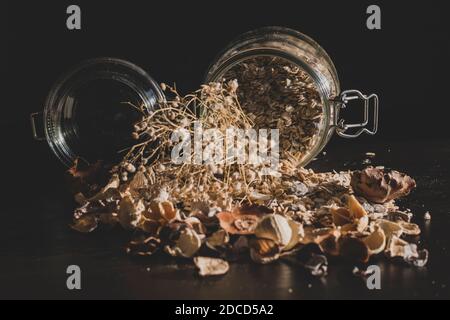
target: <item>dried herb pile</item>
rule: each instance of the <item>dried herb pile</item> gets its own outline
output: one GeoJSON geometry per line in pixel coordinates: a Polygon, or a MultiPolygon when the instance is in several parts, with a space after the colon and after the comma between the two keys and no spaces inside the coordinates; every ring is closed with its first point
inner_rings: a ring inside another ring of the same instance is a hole
{"type": "MultiPolygon", "coordinates": [[[[285,110],[266,115],[266,122],[259,120],[265,113],[249,112],[248,98],[239,95],[238,82],[234,80],[224,83],[212,83],[191,94],[181,97],[174,88],[162,85],[163,89],[173,97],[161,103],[159,109],[150,111],[138,106],[130,106],[142,113],[142,120],[135,125],[133,136],[137,142],[125,155],[121,163],[111,168],[106,176],[101,174],[102,164],[84,167],[82,161],[77,161],[69,173],[76,193],[75,198],[80,205],[75,211],[72,228],[81,232],[92,232],[102,225],[117,225],[132,231],[126,249],[130,255],[148,256],[161,252],[177,257],[192,259],[202,276],[223,274],[229,270],[229,261],[250,258],[257,263],[268,263],[280,259],[300,256],[314,246],[317,254],[309,255],[302,265],[316,275],[326,274],[327,256],[334,256],[360,263],[367,263],[372,255],[384,254],[390,257],[400,257],[410,264],[421,266],[427,262],[428,253],[404,239],[421,234],[419,227],[410,222],[413,214],[399,210],[394,199],[407,195],[415,186],[415,180],[402,173],[371,167],[358,171],[316,173],[300,166],[305,152],[296,149],[300,144],[283,145],[279,168],[280,176],[261,176],[259,166],[243,164],[198,165],[191,163],[176,164],[171,161],[171,132],[181,127],[193,133],[192,122],[198,120],[206,128],[218,128],[225,131],[227,127],[250,128],[257,123],[271,126],[272,120],[288,111],[287,102],[285,110]],[[199,108],[203,111],[199,113],[194,111],[199,108]]],[[[320,118],[316,109],[317,103],[304,104],[300,118],[292,112],[291,122],[296,127],[305,130],[320,118]]],[[[288,128],[281,136],[280,145],[286,138],[292,142],[301,141],[303,134],[293,139],[288,128]]],[[[256,75],[243,72],[239,73],[248,80],[256,75]]],[[[298,76],[297,72],[284,69],[276,72],[284,72],[298,76]]],[[[301,91],[296,85],[294,90],[301,91]]]]}

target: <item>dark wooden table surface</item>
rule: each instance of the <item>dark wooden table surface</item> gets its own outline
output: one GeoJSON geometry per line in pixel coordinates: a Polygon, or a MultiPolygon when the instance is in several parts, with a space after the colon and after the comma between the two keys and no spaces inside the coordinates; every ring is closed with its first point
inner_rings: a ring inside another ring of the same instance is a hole
{"type": "Polygon", "coordinates": [[[415,220],[424,229],[418,246],[430,250],[430,261],[425,268],[414,268],[397,261],[387,261],[382,258],[372,261],[381,267],[382,274],[381,291],[368,291],[364,280],[351,274],[354,266],[337,261],[331,261],[328,276],[324,278],[314,278],[302,269],[282,261],[269,265],[262,266],[247,262],[233,263],[228,275],[204,279],[197,276],[192,264],[161,257],[142,259],[131,258],[122,251],[128,235],[117,231],[106,231],[85,235],[74,232],[68,228],[73,204],[58,173],[46,175],[39,166],[31,168],[33,172],[25,179],[23,174],[13,181],[4,195],[0,237],[0,298],[129,298],[152,299],[243,299],[378,298],[450,298],[450,168],[450,140],[395,141],[373,144],[369,142],[333,140],[326,154],[312,164],[313,168],[324,170],[334,169],[339,170],[361,168],[365,152],[371,151],[377,154],[374,163],[406,172],[416,178],[418,187],[408,198],[400,201],[401,205],[412,209],[415,214],[415,220]],[[66,267],[73,264],[80,265],[82,273],[82,290],[69,292],[66,287],[66,267]],[[423,215],[428,210],[432,215],[432,221],[424,222],[423,215]]]}

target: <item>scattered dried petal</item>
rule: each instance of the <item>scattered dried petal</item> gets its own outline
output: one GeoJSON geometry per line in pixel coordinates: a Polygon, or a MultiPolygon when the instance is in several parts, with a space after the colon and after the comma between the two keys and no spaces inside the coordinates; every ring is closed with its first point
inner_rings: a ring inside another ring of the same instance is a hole
{"type": "Polygon", "coordinates": [[[293,231],[287,219],[281,215],[275,214],[266,216],[260,220],[254,232],[255,236],[259,238],[272,240],[276,243],[284,247],[290,242],[293,235],[293,231]]]}
{"type": "Polygon", "coordinates": [[[384,203],[389,201],[409,194],[412,189],[415,188],[416,184],[415,180],[405,174],[395,171],[386,172],[382,169],[371,167],[369,167],[361,171],[356,171],[352,173],[351,185],[356,193],[369,200],[378,203],[384,203]]]}
{"type": "Polygon", "coordinates": [[[72,223],[71,228],[79,232],[85,233],[89,233],[95,230],[98,226],[98,222],[97,218],[93,215],[85,215],[78,219],[74,220],[73,225],[72,223]]]}
{"type": "Polygon", "coordinates": [[[229,269],[229,263],[224,260],[216,258],[204,257],[195,257],[194,260],[195,265],[196,265],[199,270],[199,276],[203,276],[222,275],[227,273],[229,269]]]}
{"type": "Polygon", "coordinates": [[[386,242],[387,242],[385,233],[384,233],[383,229],[377,227],[369,236],[363,239],[364,243],[366,244],[369,250],[370,255],[374,255],[383,252],[386,246],[386,242]]]}

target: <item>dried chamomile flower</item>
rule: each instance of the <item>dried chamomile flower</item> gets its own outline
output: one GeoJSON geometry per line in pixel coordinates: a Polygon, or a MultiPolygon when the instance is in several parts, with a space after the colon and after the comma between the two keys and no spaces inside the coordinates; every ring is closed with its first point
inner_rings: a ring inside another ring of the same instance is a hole
{"type": "Polygon", "coordinates": [[[217,258],[205,257],[200,257],[200,256],[194,258],[194,262],[196,266],[199,270],[199,275],[202,276],[207,276],[222,275],[227,273],[229,269],[229,265],[228,262],[222,259],[217,258]]]}

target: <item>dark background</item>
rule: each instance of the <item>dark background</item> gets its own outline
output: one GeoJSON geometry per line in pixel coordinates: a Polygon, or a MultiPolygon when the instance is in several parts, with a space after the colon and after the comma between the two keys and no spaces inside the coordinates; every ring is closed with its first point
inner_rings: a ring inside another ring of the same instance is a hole
{"type": "MultiPolygon", "coordinates": [[[[444,1],[283,1],[127,1],[18,1],[2,4],[2,23],[3,43],[2,78],[7,81],[2,90],[2,115],[0,119],[2,146],[3,209],[0,213],[5,231],[0,234],[0,256],[7,258],[0,288],[0,297],[66,297],[64,289],[44,288],[40,286],[48,277],[53,285],[65,277],[65,273],[54,275],[64,263],[81,259],[88,265],[92,263],[91,252],[100,261],[109,260],[103,268],[123,273],[138,267],[116,252],[108,253],[114,245],[100,236],[88,238],[70,234],[67,229],[72,203],[63,186],[63,168],[44,142],[38,143],[32,139],[28,114],[43,109],[45,98],[53,83],[62,73],[85,59],[104,56],[123,58],[140,66],[159,82],[176,83],[182,93],[198,88],[211,61],[230,41],[243,32],[263,26],[276,25],[294,28],[312,37],[327,51],[336,65],[343,89],[358,89],[367,93],[376,92],[380,98],[380,131],[375,137],[362,137],[356,140],[333,139],[327,149],[326,169],[342,169],[348,161],[368,151],[380,151],[382,161],[419,177],[426,196],[416,195],[410,202],[423,214],[425,204],[443,211],[439,229],[429,235],[430,242],[449,241],[448,232],[443,228],[448,225],[447,193],[450,188],[448,166],[450,158],[448,150],[450,134],[448,121],[449,13],[444,6],[444,1]],[[66,30],[66,9],[69,4],[79,4],[82,12],[82,31],[66,30]],[[382,12],[382,30],[366,29],[366,9],[369,4],[379,4],[382,12]]],[[[411,277],[396,286],[392,274],[393,288],[387,297],[448,297],[445,267],[435,267],[433,276],[408,270],[411,277]],[[416,293],[412,289],[427,285],[427,289],[416,293]],[[411,284],[408,290],[405,281],[411,284]]],[[[356,289],[344,291],[329,285],[312,295],[302,294],[294,297],[313,297],[366,296],[356,289]]],[[[230,286],[228,295],[209,295],[208,291],[195,291],[198,298],[212,297],[239,298],[238,289],[230,286]]],[[[127,297],[171,297],[170,291],[160,295],[152,295],[132,285],[135,291],[127,297]]],[[[162,286],[185,279],[182,275],[165,275],[156,280],[162,286]]],[[[104,279],[89,296],[89,290],[84,297],[106,297],[104,279]]],[[[450,265],[441,244],[436,244],[435,259],[450,265]]],[[[259,289],[250,290],[240,297],[258,297],[259,289]]],[[[275,292],[272,297],[283,298],[291,296],[275,292]]],[[[124,275],[128,284],[140,281],[124,275]]],[[[232,276],[230,283],[240,283],[240,277],[232,276]]],[[[401,268],[394,271],[405,277],[401,268]]],[[[258,282],[262,278],[256,273],[254,279],[258,282]]],[[[196,282],[191,289],[202,285],[196,282]]]]}

